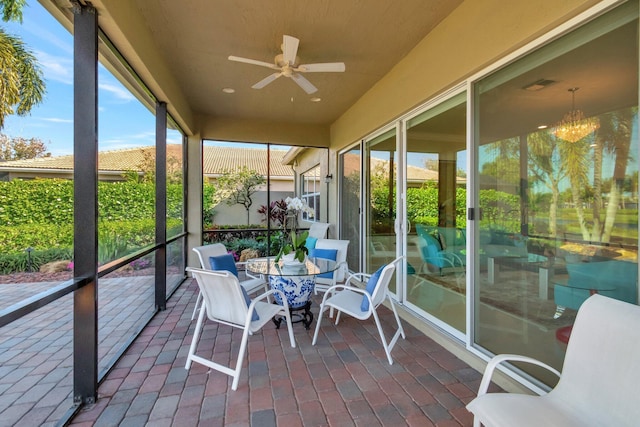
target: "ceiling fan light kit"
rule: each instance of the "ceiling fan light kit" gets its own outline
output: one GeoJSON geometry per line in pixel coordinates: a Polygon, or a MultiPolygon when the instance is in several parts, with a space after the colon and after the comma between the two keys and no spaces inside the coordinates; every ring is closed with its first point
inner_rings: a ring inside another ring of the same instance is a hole
{"type": "Polygon", "coordinates": [[[266,67],[277,71],[253,85],[252,88],[257,89],[261,89],[282,76],[290,78],[308,94],[315,93],[318,89],[300,73],[315,72],[344,72],[346,68],[344,63],[340,62],[328,63],[300,64],[297,54],[299,43],[299,39],[284,34],[281,48],[282,53],[275,56],[273,64],[267,62],[229,55],[228,60],[266,67]]]}

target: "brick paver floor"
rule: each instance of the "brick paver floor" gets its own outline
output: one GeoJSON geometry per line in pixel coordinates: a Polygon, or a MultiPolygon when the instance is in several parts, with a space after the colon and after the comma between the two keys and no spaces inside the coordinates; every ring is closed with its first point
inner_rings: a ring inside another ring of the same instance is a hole
{"type": "MultiPolygon", "coordinates": [[[[170,299],[167,310],[157,314],[100,386],[98,402],[83,409],[72,421],[73,426],[313,426],[471,426],[473,419],[464,406],[474,397],[480,381],[480,374],[407,323],[403,322],[407,337],[399,340],[392,353],[394,364],[389,366],[372,320],[363,322],[343,316],[338,326],[324,319],[316,347],[311,345],[316,320],[308,332],[302,324],[293,324],[297,348],[290,348],[285,326],[278,330],[271,323],[249,338],[248,350],[237,391],[231,391],[231,377],[197,364],[187,371],[184,367],[195,324],[190,320],[197,293],[197,285],[190,279],[170,299]]],[[[238,330],[208,322],[199,345],[199,354],[213,354],[215,360],[224,363],[237,352],[241,336],[238,330]]],[[[388,326],[393,321],[391,311],[381,307],[382,321],[388,326]]]]}
{"type": "MultiPolygon", "coordinates": [[[[0,329],[0,427],[11,426],[55,426],[73,405],[72,393],[73,347],[73,295],[69,294],[0,329]]],[[[100,278],[99,293],[99,331],[98,335],[99,369],[104,370],[130,338],[153,313],[153,276],[100,278]]],[[[4,308],[59,284],[55,282],[34,283],[6,283],[0,285],[0,300],[4,308]]]]}

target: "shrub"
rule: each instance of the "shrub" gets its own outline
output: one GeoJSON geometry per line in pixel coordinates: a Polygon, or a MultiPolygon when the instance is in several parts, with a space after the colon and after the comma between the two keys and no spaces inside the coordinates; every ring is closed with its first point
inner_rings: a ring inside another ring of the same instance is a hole
{"type": "MultiPolygon", "coordinates": [[[[17,180],[0,183],[0,254],[21,254],[28,247],[40,250],[55,248],[69,248],[73,246],[73,181],[57,179],[38,179],[29,181],[17,180]]],[[[98,186],[100,261],[106,262],[150,244],[155,241],[155,186],[149,183],[123,182],[99,182],[98,186]]],[[[167,227],[169,235],[174,235],[183,230],[182,218],[183,206],[182,202],[183,188],[182,184],[168,184],[167,189],[167,227]]]]}
{"type": "Polygon", "coordinates": [[[0,227],[0,254],[16,254],[23,253],[29,246],[40,251],[48,249],[61,248],[69,248],[73,246],[73,223],[72,222],[62,225],[53,226],[49,224],[26,224],[4,227],[0,227]]]}
{"type": "MultiPolygon", "coordinates": [[[[29,181],[15,180],[0,183],[0,224],[11,226],[30,224],[64,225],[73,223],[73,181],[57,179],[38,179],[29,181]]],[[[155,214],[155,186],[151,183],[123,182],[98,182],[98,197],[100,220],[122,221],[153,218],[155,214]]],[[[179,184],[167,184],[167,213],[169,218],[182,218],[182,202],[183,186],[179,184]]]]}
{"type": "MultiPolygon", "coordinates": [[[[31,271],[38,271],[41,266],[52,261],[67,260],[72,260],[73,252],[71,248],[57,248],[31,252],[31,271]]],[[[6,254],[0,254],[0,274],[9,274],[19,272],[29,271],[29,254],[24,250],[22,253],[6,254]]]]}

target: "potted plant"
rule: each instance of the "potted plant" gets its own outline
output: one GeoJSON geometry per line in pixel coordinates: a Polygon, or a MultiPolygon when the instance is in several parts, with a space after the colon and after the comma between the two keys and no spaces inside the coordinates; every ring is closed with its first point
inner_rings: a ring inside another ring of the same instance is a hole
{"type": "Polygon", "coordinates": [[[313,216],[313,210],[306,203],[297,197],[293,198],[287,197],[285,200],[287,207],[287,211],[285,220],[283,224],[283,235],[285,239],[275,260],[277,263],[282,258],[285,262],[292,261],[303,263],[309,251],[305,246],[308,235],[308,230],[298,234],[298,215],[303,211],[313,216]]]}

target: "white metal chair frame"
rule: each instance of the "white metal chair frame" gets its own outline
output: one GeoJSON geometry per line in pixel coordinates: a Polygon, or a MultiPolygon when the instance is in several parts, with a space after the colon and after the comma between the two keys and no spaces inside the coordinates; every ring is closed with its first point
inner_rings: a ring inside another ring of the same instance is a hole
{"type": "Polygon", "coordinates": [[[323,239],[326,237],[330,224],[321,222],[313,222],[309,228],[308,236],[318,239],[323,239]]]}
{"type": "MultiPolygon", "coordinates": [[[[227,254],[228,252],[226,247],[221,243],[213,243],[215,244],[206,245],[192,248],[193,250],[198,256],[202,269],[211,270],[209,261],[209,257],[213,257],[227,254]]],[[[252,275],[249,271],[245,269],[245,275],[250,278],[239,283],[243,286],[249,295],[261,289],[268,291],[268,284],[265,278],[263,277],[252,275]]],[[[195,317],[197,312],[202,303],[202,293],[200,292],[197,297],[191,319],[192,321],[195,317]]],[[[235,267],[241,267],[245,266],[246,262],[237,262],[235,267]]]]}
{"type": "Polygon", "coordinates": [[[405,334],[393,301],[388,291],[388,286],[395,271],[397,264],[401,263],[403,257],[399,257],[387,265],[382,271],[371,296],[365,289],[352,285],[352,281],[366,282],[371,276],[370,274],[356,273],[349,276],[344,285],[336,285],[329,288],[324,295],[320,308],[312,344],[316,344],[323,312],[327,310],[337,310],[335,325],[339,324],[340,314],[343,312],[359,320],[365,320],[373,316],[389,363],[393,364],[391,352],[399,337],[405,338],[405,334]],[[393,312],[397,325],[397,330],[391,339],[387,342],[376,309],[388,298],[390,307],[393,312]],[[367,311],[361,311],[363,297],[368,299],[369,307],[367,311]]]}
{"type": "Polygon", "coordinates": [[[474,426],[478,427],[482,424],[488,427],[507,426],[604,426],[637,426],[640,418],[640,406],[638,402],[638,385],[640,381],[640,367],[637,356],[640,346],[640,307],[635,305],[596,294],[587,299],[580,308],[573,326],[562,369],[562,373],[540,361],[531,357],[509,354],[497,355],[487,364],[478,392],[478,396],[467,405],[467,409],[474,414],[474,426]],[[495,368],[506,361],[520,361],[543,367],[560,377],[558,384],[546,394],[540,396],[514,393],[487,393],[495,368]]]}
{"type": "Polygon", "coordinates": [[[282,316],[286,321],[291,347],[295,348],[295,342],[293,334],[292,323],[286,298],[280,290],[271,290],[254,298],[248,307],[242,293],[240,283],[235,275],[226,271],[215,271],[188,267],[186,270],[195,277],[203,297],[203,303],[200,311],[186,362],[185,369],[189,369],[193,361],[233,377],[232,390],[236,391],[238,384],[241,370],[247,347],[248,336],[258,331],[275,316],[282,316]],[[195,354],[199,338],[203,328],[205,314],[210,320],[244,330],[236,362],[234,367],[223,365],[195,354]],[[280,294],[282,305],[268,303],[268,297],[273,294],[280,294]],[[259,320],[252,320],[254,310],[258,313],[259,320]]]}
{"type": "Polygon", "coordinates": [[[332,278],[315,277],[315,281],[314,294],[317,294],[318,291],[322,292],[326,292],[330,287],[345,279],[345,274],[348,270],[348,265],[346,261],[348,248],[350,241],[348,240],[322,239],[317,241],[316,245],[316,249],[337,249],[336,260],[337,266],[333,273],[332,278]]]}

